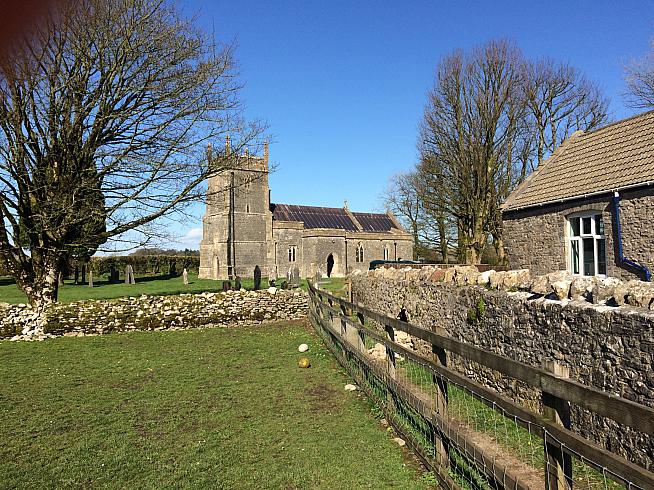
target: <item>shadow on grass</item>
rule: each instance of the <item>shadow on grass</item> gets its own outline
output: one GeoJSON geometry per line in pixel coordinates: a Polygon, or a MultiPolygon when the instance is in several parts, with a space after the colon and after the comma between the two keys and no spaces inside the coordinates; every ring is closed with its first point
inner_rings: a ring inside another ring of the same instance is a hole
{"type": "Polygon", "coordinates": [[[1,277],[0,280],[0,286],[5,286],[17,284],[13,278],[9,277],[1,277]]]}

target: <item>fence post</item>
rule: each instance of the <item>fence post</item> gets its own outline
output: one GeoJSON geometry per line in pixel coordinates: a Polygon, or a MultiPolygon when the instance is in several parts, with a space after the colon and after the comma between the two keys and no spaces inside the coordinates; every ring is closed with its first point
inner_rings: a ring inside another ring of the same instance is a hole
{"type": "MultiPolygon", "coordinates": [[[[448,420],[448,387],[446,381],[440,376],[433,374],[433,381],[435,389],[434,410],[445,424],[448,420]]],[[[448,443],[437,430],[434,434],[434,443],[437,463],[443,467],[449,467],[448,443]]],[[[432,344],[433,359],[435,364],[445,367],[447,366],[447,354],[445,349],[432,344]]],[[[440,331],[436,333],[444,333],[440,331]]]]}
{"type": "MultiPolygon", "coordinates": [[[[561,444],[550,442],[549,443],[546,432],[544,445],[545,455],[545,475],[546,489],[551,490],[563,490],[571,488],[572,478],[572,464],[571,455],[563,451],[561,444]]],[[[563,426],[568,429],[570,428],[570,406],[568,401],[557,397],[548,393],[542,392],[543,414],[545,418],[563,426]]],[[[543,368],[548,371],[561,378],[569,378],[569,368],[554,361],[543,361],[543,368]]]]}

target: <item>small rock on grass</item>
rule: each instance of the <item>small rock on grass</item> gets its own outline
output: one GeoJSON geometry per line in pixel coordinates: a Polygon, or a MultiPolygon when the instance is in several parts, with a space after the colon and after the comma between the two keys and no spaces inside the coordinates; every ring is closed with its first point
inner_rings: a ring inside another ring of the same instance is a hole
{"type": "Polygon", "coordinates": [[[298,351],[300,352],[304,352],[308,351],[309,348],[308,345],[303,343],[298,347],[298,351]]]}
{"type": "Polygon", "coordinates": [[[357,389],[356,385],[350,384],[346,384],[344,388],[347,391],[353,391],[357,390],[357,389]]]}

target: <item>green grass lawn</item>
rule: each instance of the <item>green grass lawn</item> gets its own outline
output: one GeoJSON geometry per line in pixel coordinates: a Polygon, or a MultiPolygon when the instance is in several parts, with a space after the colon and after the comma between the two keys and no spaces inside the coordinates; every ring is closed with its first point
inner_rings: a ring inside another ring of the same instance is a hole
{"type": "MultiPolygon", "coordinates": [[[[83,285],[73,285],[71,281],[67,281],[65,286],[61,287],[59,291],[59,301],[66,302],[90,299],[108,299],[129,296],[139,296],[143,294],[152,295],[168,295],[184,293],[198,293],[208,291],[222,291],[222,282],[210,279],[198,279],[196,274],[189,274],[189,286],[184,286],[182,277],[154,276],[147,276],[137,277],[135,285],[111,284],[106,279],[96,280],[93,288],[83,285]]],[[[0,302],[13,303],[23,303],[27,301],[25,295],[19,289],[12,278],[0,277],[0,302]]],[[[333,278],[327,281],[321,287],[333,291],[337,291],[343,288],[344,278],[333,278]]],[[[253,285],[252,279],[243,279],[242,284],[246,289],[251,289],[253,285]]],[[[306,291],[306,281],[302,280],[301,287],[306,291]]],[[[262,285],[268,286],[267,280],[262,280],[262,285]]]]}
{"type": "Polygon", "coordinates": [[[0,342],[0,488],[265,488],[269,489],[427,488],[430,474],[420,476],[415,465],[381,428],[362,392],[345,392],[342,387],[349,381],[316,336],[301,322],[244,328],[193,330],[170,332],[135,332],[83,338],[60,338],[40,343],[0,342]],[[308,342],[312,368],[298,369],[298,344],[308,342]]]}

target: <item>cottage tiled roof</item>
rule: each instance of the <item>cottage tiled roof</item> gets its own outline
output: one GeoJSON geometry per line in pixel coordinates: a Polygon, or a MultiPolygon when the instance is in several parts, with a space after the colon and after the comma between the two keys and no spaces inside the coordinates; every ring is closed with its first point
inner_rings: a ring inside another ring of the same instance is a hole
{"type": "Polygon", "coordinates": [[[576,132],[557,149],[550,158],[544,161],[508,198],[503,206],[503,210],[513,210],[616,190],[627,187],[654,182],[654,110],[609,125],[591,132],[576,132]]]}
{"type": "Polygon", "coordinates": [[[397,228],[390,217],[386,214],[372,213],[350,213],[344,208],[334,208],[281,204],[271,204],[271,209],[274,221],[288,221],[303,222],[306,229],[318,228],[337,229],[348,231],[388,232],[392,229],[397,228]],[[363,230],[351,219],[352,214],[363,230]]]}

